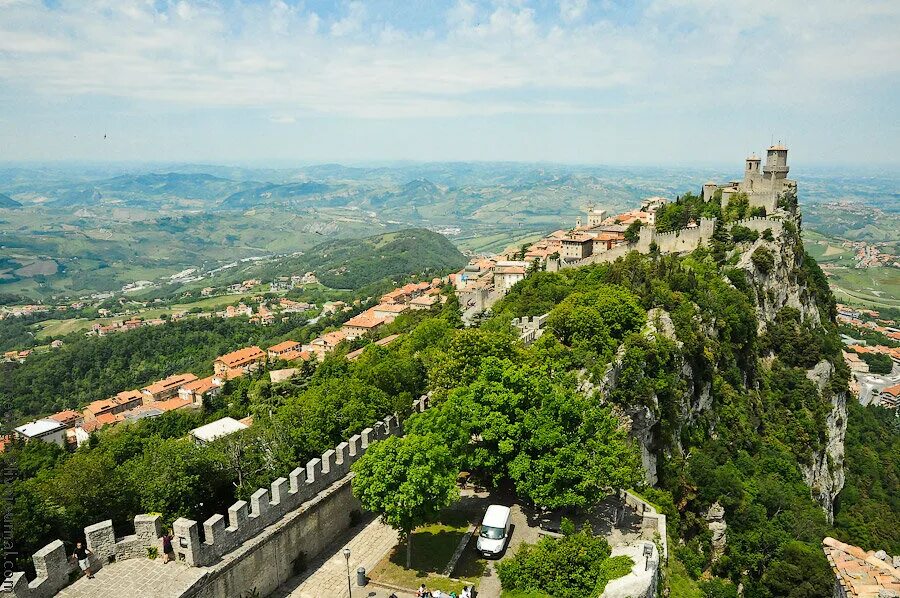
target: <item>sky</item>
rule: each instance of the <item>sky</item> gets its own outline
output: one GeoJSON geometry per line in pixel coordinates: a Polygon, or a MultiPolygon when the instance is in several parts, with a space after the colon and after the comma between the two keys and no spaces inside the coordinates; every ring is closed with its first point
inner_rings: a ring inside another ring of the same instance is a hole
{"type": "Polygon", "coordinates": [[[900,166],[900,3],[896,0],[633,0],[436,0],[373,1],[254,0],[0,0],[0,161],[185,161],[226,163],[499,160],[602,164],[702,165],[732,163],[781,139],[790,148],[792,163],[900,166]]]}

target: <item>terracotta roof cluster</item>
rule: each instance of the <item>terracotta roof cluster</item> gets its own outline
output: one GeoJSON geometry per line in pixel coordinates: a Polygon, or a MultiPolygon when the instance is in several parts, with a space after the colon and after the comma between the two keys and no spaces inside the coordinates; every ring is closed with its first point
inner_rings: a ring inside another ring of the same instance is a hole
{"type": "Polygon", "coordinates": [[[214,376],[209,376],[209,377],[195,380],[183,385],[183,388],[193,393],[200,395],[204,394],[217,386],[214,382],[214,376]]]}
{"type": "Polygon", "coordinates": [[[287,340],[272,346],[267,349],[271,353],[279,354],[294,350],[301,346],[301,343],[291,340],[287,340]]]}
{"type": "Polygon", "coordinates": [[[373,329],[381,325],[385,322],[385,318],[376,315],[370,312],[364,312],[348,320],[344,325],[346,327],[356,328],[373,329]]]}
{"type": "Polygon", "coordinates": [[[49,416],[48,418],[67,426],[70,426],[83,419],[82,413],[72,410],[65,410],[49,416]]]}
{"type": "Polygon", "coordinates": [[[879,598],[879,596],[891,596],[890,592],[900,593],[900,569],[894,567],[889,557],[883,552],[865,551],[859,547],[847,544],[827,536],[823,541],[823,549],[840,586],[849,598],[879,598]]]}
{"type": "Polygon", "coordinates": [[[155,382],[143,388],[142,391],[148,394],[155,395],[171,390],[176,389],[185,384],[197,380],[197,376],[191,373],[184,373],[170,376],[164,379],[155,382]]]}
{"type": "Polygon", "coordinates": [[[216,361],[222,362],[229,368],[235,368],[244,366],[255,361],[261,360],[265,358],[265,354],[258,346],[251,346],[220,356],[216,361]]]}

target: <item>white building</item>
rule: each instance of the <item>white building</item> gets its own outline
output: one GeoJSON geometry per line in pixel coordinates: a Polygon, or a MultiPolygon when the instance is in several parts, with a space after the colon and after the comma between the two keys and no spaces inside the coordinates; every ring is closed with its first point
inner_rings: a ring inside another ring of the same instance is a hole
{"type": "Polygon", "coordinates": [[[241,422],[230,417],[225,417],[191,430],[190,434],[194,437],[197,442],[204,444],[240,431],[250,427],[241,422]]]}
{"type": "Polygon", "coordinates": [[[17,435],[27,440],[32,440],[39,439],[48,443],[55,443],[61,447],[65,447],[66,437],[65,435],[66,427],[61,423],[51,419],[40,419],[15,428],[15,431],[17,435]]]}

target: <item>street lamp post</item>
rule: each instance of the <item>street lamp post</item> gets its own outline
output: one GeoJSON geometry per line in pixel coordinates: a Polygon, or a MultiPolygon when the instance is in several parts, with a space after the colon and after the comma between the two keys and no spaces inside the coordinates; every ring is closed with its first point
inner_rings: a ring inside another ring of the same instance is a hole
{"type": "Polygon", "coordinates": [[[349,560],[351,552],[349,548],[346,548],[342,551],[345,557],[347,568],[348,595],[352,598],[352,591],[350,571],[349,564],[349,560]]]}

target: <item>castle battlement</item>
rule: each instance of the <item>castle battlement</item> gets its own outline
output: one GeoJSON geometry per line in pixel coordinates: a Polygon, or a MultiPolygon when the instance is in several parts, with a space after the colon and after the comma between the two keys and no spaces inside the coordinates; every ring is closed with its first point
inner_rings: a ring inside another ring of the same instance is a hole
{"type": "MultiPolygon", "coordinates": [[[[173,549],[178,559],[191,566],[202,567],[212,566],[247,541],[292,513],[306,508],[349,474],[351,465],[362,456],[373,442],[401,433],[401,427],[396,417],[391,415],[290,472],[288,478],[280,477],[271,483],[270,488],[260,488],[252,494],[249,501],[239,500],[229,507],[227,515],[215,514],[203,522],[203,538],[198,522],[183,517],[173,523],[173,549]]],[[[161,515],[137,515],[134,520],[135,534],[116,538],[111,519],[85,527],[87,546],[94,554],[92,564],[96,568],[118,561],[133,558],[147,558],[151,547],[156,547],[161,554],[162,520],[161,515]]],[[[62,540],[55,540],[33,555],[37,577],[29,582],[23,572],[15,572],[4,580],[0,592],[20,598],[50,598],[69,583],[69,575],[77,566],[70,562],[62,540]]],[[[420,413],[427,408],[429,399],[423,396],[413,403],[413,410],[420,413]]]]}
{"type": "MultiPolygon", "coordinates": [[[[658,234],[654,226],[641,227],[638,240],[632,243],[625,243],[615,246],[608,250],[595,253],[581,260],[563,261],[556,266],[548,268],[552,271],[561,268],[577,267],[590,264],[611,262],[634,251],[644,254],[650,253],[653,244],[661,254],[676,253],[688,253],[696,249],[711,239],[715,230],[717,218],[701,218],[698,226],[658,234]]],[[[783,221],[780,217],[766,216],[759,216],[728,223],[729,230],[732,226],[741,225],[761,233],[766,229],[771,229],[774,236],[780,235],[783,230],[783,221]]]]}

